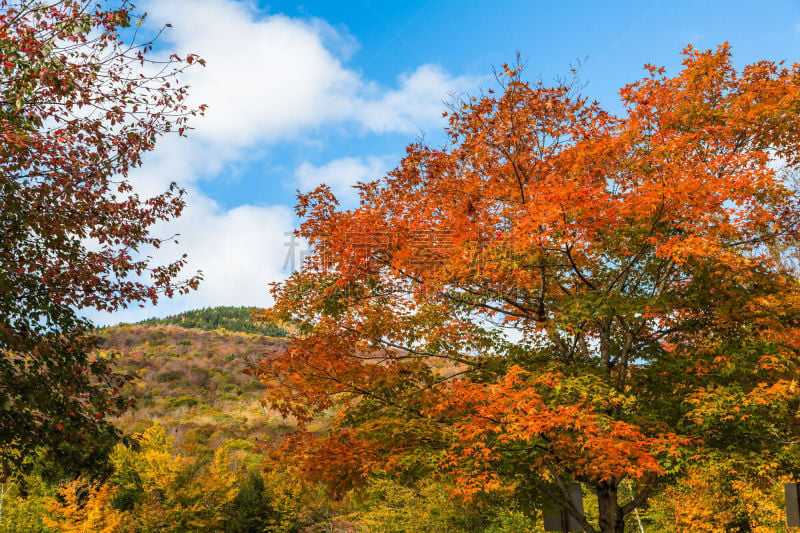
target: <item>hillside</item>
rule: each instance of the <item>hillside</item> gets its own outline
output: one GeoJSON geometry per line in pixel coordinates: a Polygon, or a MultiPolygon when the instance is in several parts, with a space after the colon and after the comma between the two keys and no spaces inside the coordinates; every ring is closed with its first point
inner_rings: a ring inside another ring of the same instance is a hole
{"type": "MultiPolygon", "coordinates": [[[[128,433],[138,433],[155,424],[162,425],[173,438],[176,445],[194,452],[215,449],[230,439],[271,440],[290,427],[286,421],[265,409],[260,403],[263,388],[256,377],[245,374],[247,363],[260,357],[266,352],[282,349],[287,340],[252,333],[232,332],[225,329],[206,330],[195,327],[191,328],[159,324],[157,320],[140,324],[115,326],[99,331],[103,340],[102,349],[120,353],[117,362],[119,370],[133,377],[126,390],[136,399],[136,405],[116,421],[119,427],[128,433]]],[[[227,323],[233,327],[246,327],[244,321],[229,320],[228,307],[215,316],[211,309],[172,318],[210,328],[211,324],[227,323]],[[193,316],[204,319],[192,322],[193,316]]]]}

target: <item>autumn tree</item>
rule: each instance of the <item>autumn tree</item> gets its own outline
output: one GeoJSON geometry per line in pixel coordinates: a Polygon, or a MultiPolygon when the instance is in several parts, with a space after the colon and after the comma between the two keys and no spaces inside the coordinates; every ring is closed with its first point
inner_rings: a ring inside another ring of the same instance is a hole
{"type": "Polygon", "coordinates": [[[150,229],[156,222],[178,217],[184,204],[183,192],[173,184],[166,192],[152,197],[139,197],[127,177],[164,133],[184,134],[188,117],[199,111],[185,106],[186,88],[176,80],[181,71],[199,58],[153,51],[154,35],[143,37],[142,19],[127,0],[111,1],[67,0],[3,0],[0,4],[0,127],[4,141],[0,145],[0,477],[4,478],[40,451],[47,450],[46,461],[63,468],[93,463],[112,446],[118,432],[104,419],[126,406],[119,394],[120,377],[113,374],[110,359],[91,355],[97,340],[89,334],[91,324],[79,314],[81,309],[113,310],[138,302],[155,302],[160,296],[186,292],[196,285],[199,277],[177,278],[185,258],[164,265],[154,264],[148,253],[168,236],[152,235],[150,229]]]}
{"type": "Polygon", "coordinates": [[[239,492],[239,482],[247,473],[233,466],[238,454],[234,443],[217,449],[210,460],[204,461],[178,453],[172,446],[172,439],[161,426],[149,427],[141,436],[141,447],[138,451],[118,444],[112,455],[114,474],[103,484],[84,479],[67,483],[59,489],[59,497],[50,498],[46,506],[51,516],[45,518],[45,524],[57,531],[150,532],[227,531],[230,520],[229,513],[239,492]]]}
{"type": "Polygon", "coordinates": [[[268,354],[254,369],[268,385],[266,402],[304,422],[333,407],[341,409],[327,436],[295,438],[295,457],[312,477],[356,484],[372,471],[406,474],[419,467],[446,468],[457,482],[461,498],[474,498],[495,490],[513,490],[521,506],[563,506],[590,532],[623,532],[627,516],[670,485],[695,461],[742,461],[766,471],[797,475],[800,348],[799,196],[793,180],[800,158],[800,67],[764,61],[736,70],[727,44],[714,51],[683,50],[683,69],[673,77],[650,65],[644,78],[620,90],[623,112],[616,116],[580,94],[574,84],[527,83],[515,65],[499,73],[499,89],[454,105],[449,115],[448,144],[442,148],[412,143],[398,167],[381,180],[359,184],[360,206],[344,211],[325,185],[299,197],[300,234],[315,247],[301,270],[273,289],[276,302],[267,317],[298,328],[287,351],[268,354]],[[569,501],[573,482],[596,494],[600,519],[590,524],[569,501]]]}

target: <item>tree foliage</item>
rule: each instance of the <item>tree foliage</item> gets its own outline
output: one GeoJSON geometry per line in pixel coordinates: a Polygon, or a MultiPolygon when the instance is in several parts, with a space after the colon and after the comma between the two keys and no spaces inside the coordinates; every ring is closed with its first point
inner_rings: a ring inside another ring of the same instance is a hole
{"type": "Polygon", "coordinates": [[[66,484],[60,491],[60,499],[52,498],[49,507],[52,518],[44,520],[48,526],[58,531],[135,531],[140,532],[221,531],[230,517],[228,511],[238,492],[237,481],[242,474],[230,467],[231,450],[223,446],[206,465],[198,465],[196,459],[175,454],[171,447],[171,440],[160,426],[152,426],[142,436],[142,448],[140,452],[118,445],[112,457],[115,472],[109,482],[98,485],[82,480],[66,484]]]}
{"type": "Polygon", "coordinates": [[[112,374],[110,360],[90,356],[97,339],[87,334],[90,324],[77,313],[85,307],[111,311],[135,302],[156,301],[159,296],[185,292],[196,286],[199,278],[177,279],[185,258],[166,265],[155,265],[146,252],[164,241],[149,232],[153,223],[178,216],[184,204],[181,191],[173,184],[167,192],[148,198],[139,197],[128,180],[128,172],[142,163],[142,154],[152,150],[157,139],[168,132],[184,133],[188,117],[197,112],[185,105],[186,89],[175,78],[196,56],[152,56],[153,39],[141,37],[141,19],[127,0],[94,3],[88,0],[4,1],[0,4],[0,129],[4,138],[0,148],[0,478],[27,464],[35,449],[46,448],[51,461],[65,469],[80,464],[94,464],[118,432],[104,421],[107,415],[119,412],[127,403],[119,394],[120,377],[112,374]]]}
{"type": "Polygon", "coordinates": [[[561,504],[589,531],[622,532],[631,513],[680,478],[692,462],[742,463],[792,474],[797,470],[800,285],[797,256],[800,233],[800,199],[793,178],[800,160],[800,67],[763,61],[736,70],[727,44],[713,51],[684,50],[683,69],[674,77],[648,64],[646,77],[620,90],[624,111],[617,117],[580,94],[571,82],[551,86],[523,81],[520,66],[506,66],[497,77],[501,88],[452,106],[447,131],[450,141],[443,149],[413,143],[398,167],[381,180],[359,184],[360,206],[344,211],[325,185],[300,197],[297,212],[304,219],[298,234],[314,245],[314,253],[288,281],[274,286],[275,305],[263,318],[297,325],[288,351],[263,358],[257,371],[266,384],[268,404],[305,422],[335,406],[342,408],[337,423],[325,437],[309,437],[294,456],[311,476],[337,477],[355,484],[371,471],[388,470],[400,475],[443,466],[458,480],[458,493],[467,500],[492,491],[513,491],[522,509],[561,504]],[[577,481],[597,496],[599,518],[591,524],[569,504],[568,490],[577,481]]]}

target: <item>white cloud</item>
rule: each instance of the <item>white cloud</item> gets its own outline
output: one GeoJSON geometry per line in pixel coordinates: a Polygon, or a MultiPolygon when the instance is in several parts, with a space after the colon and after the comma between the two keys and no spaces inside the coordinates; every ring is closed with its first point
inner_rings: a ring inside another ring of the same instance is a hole
{"type": "Polygon", "coordinates": [[[282,269],[287,251],[285,234],[293,229],[293,215],[288,207],[280,206],[260,206],[246,205],[225,211],[212,199],[199,195],[190,195],[184,214],[169,227],[181,234],[180,248],[188,250],[189,262],[186,268],[187,273],[202,269],[204,280],[197,291],[186,297],[187,304],[194,305],[212,302],[216,305],[267,305],[270,301],[267,290],[267,284],[283,277],[282,269]]]}
{"type": "Polygon", "coordinates": [[[353,50],[352,37],[319,19],[304,20],[278,15],[262,15],[251,4],[226,0],[172,0],[153,2],[147,8],[156,23],[176,23],[165,37],[179,53],[197,53],[207,61],[207,67],[190,69],[186,79],[191,86],[191,101],[209,105],[205,119],[197,121],[193,137],[213,145],[243,147],[257,141],[289,140],[302,131],[337,122],[350,122],[359,125],[366,132],[397,132],[415,134],[422,128],[440,126],[442,105],[450,93],[474,88],[478,82],[476,78],[450,76],[438,66],[427,64],[399,76],[398,88],[386,88],[366,79],[358,72],[345,66],[339,56],[345,57],[353,50]]]}
{"type": "Polygon", "coordinates": [[[160,1],[149,7],[157,21],[174,21],[176,26],[166,36],[180,53],[197,53],[207,61],[207,68],[190,69],[187,81],[191,86],[191,101],[208,104],[209,108],[205,119],[198,122],[195,135],[215,144],[241,146],[256,140],[274,140],[288,136],[333,114],[343,113],[336,100],[357,90],[359,81],[355,74],[343,68],[338,60],[324,47],[318,24],[276,15],[259,19],[255,10],[247,4],[222,0],[175,0],[167,2],[160,1]]]}
{"type": "Polygon", "coordinates": [[[437,65],[423,65],[410,74],[405,74],[400,77],[400,88],[385,92],[374,100],[365,100],[359,103],[357,120],[373,132],[391,132],[416,133],[421,127],[437,123],[441,116],[444,102],[448,100],[450,94],[477,85],[476,81],[463,78],[452,78],[437,65]]]}
{"type": "Polygon", "coordinates": [[[308,162],[304,162],[296,169],[295,174],[298,186],[301,191],[306,192],[324,183],[328,185],[341,202],[352,202],[357,199],[357,191],[352,187],[359,181],[363,182],[382,177],[386,173],[387,165],[384,158],[369,156],[364,158],[346,157],[331,161],[322,166],[315,166],[308,162]]]}

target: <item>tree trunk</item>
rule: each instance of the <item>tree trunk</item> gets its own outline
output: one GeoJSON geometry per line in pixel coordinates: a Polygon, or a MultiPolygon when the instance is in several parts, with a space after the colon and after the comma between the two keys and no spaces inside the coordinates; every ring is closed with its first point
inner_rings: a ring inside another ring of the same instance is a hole
{"type": "Polygon", "coordinates": [[[596,490],[598,498],[599,514],[599,524],[601,533],[624,533],[624,516],[621,508],[618,504],[617,495],[618,484],[615,480],[598,483],[596,490]]]}

